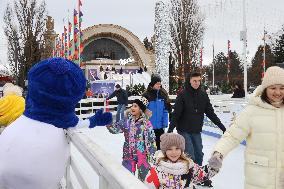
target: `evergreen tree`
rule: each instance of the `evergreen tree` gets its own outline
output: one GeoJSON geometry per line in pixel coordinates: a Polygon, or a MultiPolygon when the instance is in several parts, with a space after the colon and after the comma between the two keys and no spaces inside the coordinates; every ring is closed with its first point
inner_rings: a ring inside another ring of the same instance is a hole
{"type": "Polygon", "coordinates": [[[220,85],[224,82],[226,82],[227,78],[226,79],[227,67],[228,60],[227,58],[223,52],[221,52],[217,54],[214,59],[214,63],[215,81],[216,84],[220,85]]]}
{"type": "MultiPolygon", "coordinates": [[[[257,86],[261,84],[261,80],[263,72],[263,47],[264,46],[260,45],[252,61],[252,65],[248,70],[248,86],[257,86]]],[[[275,57],[273,54],[269,45],[266,45],[266,55],[265,53],[266,60],[265,67],[266,69],[271,66],[275,66],[275,57]]]]}
{"type": "Polygon", "coordinates": [[[273,52],[275,56],[275,62],[278,63],[284,63],[284,25],[283,25],[280,33],[281,33],[278,38],[277,40],[276,38],[276,44],[274,45],[273,52]]]}
{"type": "MultiPolygon", "coordinates": [[[[229,84],[227,80],[228,64],[228,57],[222,52],[219,53],[215,56],[214,61],[214,65],[215,85],[217,85],[223,88],[223,92],[230,92],[230,87],[236,83],[243,83],[243,70],[241,64],[241,62],[239,56],[236,51],[232,51],[234,52],[230,52],[230,67],[228,76],[229,78],[229,84]]],[[[207,78],[208,83],[212,85],[213,83],[213,64],[209,64],[211,65],[205,66],[203,67],[203,71],[207,73],[208,77],[207,78]]]]}
{"type": "Polygon", "coordinates": [[[232,51],[234,52],[230,52],[230,65],[229,80],[231,85],[235,84],[236,83],[243,83],[243,67],[241,66],[241,62],[239,56],[236,51],[232,51]]]}

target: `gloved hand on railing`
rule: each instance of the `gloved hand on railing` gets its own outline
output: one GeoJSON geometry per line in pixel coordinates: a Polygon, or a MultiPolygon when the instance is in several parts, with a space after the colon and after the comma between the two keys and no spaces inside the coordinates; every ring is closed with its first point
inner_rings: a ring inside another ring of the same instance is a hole
{"type": "Polygon", "coordinates": [[[102,109],[101,109],[97,111],[96,114],[88,118],[90,122],[89,128],[93,128],[97,126],[101,126],[110,125],[108,124],[112,123],[112,114],[109,112],[104,112],[104,114],[102,109]]]}

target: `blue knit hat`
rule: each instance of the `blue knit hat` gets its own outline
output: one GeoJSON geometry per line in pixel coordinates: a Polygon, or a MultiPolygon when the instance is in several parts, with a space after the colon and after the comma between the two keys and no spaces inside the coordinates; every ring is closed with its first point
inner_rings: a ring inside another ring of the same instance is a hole
{"type": "Polygon", "coordinates": [[[28,73],[28,92],[26,102],[26,108],[24,115],[32,119],[51,124],[59,128],[67,128],[76,126],[78,119],[75,113],[76,104],[81,100],[84,94],[86,86],[86,80],[80,67],[71,61],[61,58],[51,58],[42,61],[33,66],[28,73]]]}

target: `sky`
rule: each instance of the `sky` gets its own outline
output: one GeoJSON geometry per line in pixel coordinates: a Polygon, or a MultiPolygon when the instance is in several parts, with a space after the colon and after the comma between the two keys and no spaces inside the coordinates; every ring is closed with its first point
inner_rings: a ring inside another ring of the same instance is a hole
{"type": "MultiPolygon", "coordinates": [[[[146,37],[150,38],[154,33],[154,13],[156,0],[82,0],[83,6],[82,5],[83,18],[82,29],[98,24],[115,24],[124,27],[132,32],[139,37],[141,41],[146,37]]],[[[222,51],[227,53],[227,41],[231,40],[231,50],[236,50],[240,55],[242,52],[242,43],[240,40],[240,32],[243,28],[242,5],[243,0],[198,0],[201,10],[205,17],[205,33],[203,43],[204,50],[203,53],[203,64],[206,65],[212,62],[212,49],[213,43],[215,48],[215,54],[222,51]]],[[[259,45],[263,43],[262,38],[264,26],[269,33],[273,33],[280,29],[282,24],[284,24],[284,0],[246,0],[248,39],[247,47],[249,60],[254,55],[259,45]]],[[[46,0],[48,14],[55,19],[55,31],[62,34],[64,22],[67,23],[68,11],[71,19],[77,0],[46,0]]],[[[3,16],[8,0],[0,0],[0,60],[3,64],[7,62],[7,43],[3,33],[3,16]]],[[[169,0],[163,0],[166,2],[169,0]]]]}

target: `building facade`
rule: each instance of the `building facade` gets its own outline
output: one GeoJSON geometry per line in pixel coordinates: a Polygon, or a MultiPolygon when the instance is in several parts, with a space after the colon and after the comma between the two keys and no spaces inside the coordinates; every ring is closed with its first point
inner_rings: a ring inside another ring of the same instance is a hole
{"type": "Polygon", "coordinates": [[[105,71],[113,70],[115,69],[118,73],[121,69],[125,73],[135,73],[140,67],[143,68],[146,66],[148,72],[150,73],[154,71],[155,67],[155,57],[153,51],[146,49],[144,45],[137,36],[128,30],[120,26],[111,24],[101,24],[99,25],[95,25],[87,28],[82,31],[83,35],[82,43],[83,45],[83,51],[81,56],[83,60],[81,66],[85,71],[86,77],[90,80],[94,80],[99,73],[101,68],[105,71]]]}

